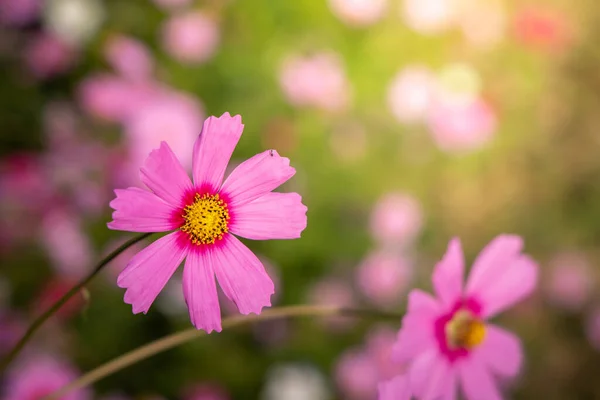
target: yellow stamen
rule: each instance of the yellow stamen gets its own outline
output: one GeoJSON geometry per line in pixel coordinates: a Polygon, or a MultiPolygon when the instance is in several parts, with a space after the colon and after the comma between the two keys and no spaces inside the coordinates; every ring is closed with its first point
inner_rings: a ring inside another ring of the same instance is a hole
{"type": "Polygon", "coordinates": [[[209,194],[196,194],[193,203],[186,206],[183,210],[184,214],[182,216],[185,222],[180,229],[188,234],[191,242],[197,245],[204,244],[213,244],[217,240],[221,240],[228,231],[228,224],[230,217],[226,203],[221,199],[218,194],[213,195],[209,194]]]}
{"type": "Polygon", "coordinates": [[[452,348],[463,348],[472,349],[483,342],[486,333],[484,324],[471,313],[465,310],[459,310],[454,315],[450,321],[446,323],[445,330],[448,345],[452,348]]]}

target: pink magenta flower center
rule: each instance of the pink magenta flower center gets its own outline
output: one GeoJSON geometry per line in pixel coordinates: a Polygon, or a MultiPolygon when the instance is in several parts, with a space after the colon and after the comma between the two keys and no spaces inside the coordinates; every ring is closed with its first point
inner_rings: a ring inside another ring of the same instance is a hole
{"type": "Polygon", "coordinates": [[[224,200],[220,198],[219,194],[210,194],[206,193],[202,195],[196,193],[192,203],[184,207],[182,216],[184,221],[180,229],[188,235],[191,242],[196,245],[207,244],[213,244],[218,240],[223,239],[223,235],[228,233],[228,227],[230,216],[227,205],[224,200]]]}
{"type": "Polygon", "coordinates": [[[462,348],[471,349],[482,343],[485,336],[485,325],[468,310],[460,309],[454,315],[451,320],[446,323],[445,330],[447,344],[451,349],[462,348]]]}

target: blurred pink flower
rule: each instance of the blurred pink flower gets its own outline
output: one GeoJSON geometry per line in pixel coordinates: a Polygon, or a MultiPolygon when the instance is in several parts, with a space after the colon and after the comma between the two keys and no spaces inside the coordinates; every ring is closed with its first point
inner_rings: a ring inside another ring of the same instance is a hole
{"type": "Polygon", "coordinates": [[[40,239],[57,273],[64,277],[76,279],[83,277],[89,270],[93,253],[91,244],[87,236],[81,227],[81,223],[77,216],[67,210],[61,209],[54,209],[46,214],[41,222],[40,233],[40,239]]]}
{"type": "Polygon", "coordinates": [[[462,0],[460,10],[457,16],[457,22],[468,42],[477,47],[482,48],[489,48],[499,43],[504,37],[506,29],[507,21],[505,5],[501,0],[488,0],[484,1],[476,0],[462,0]]]}
{"type": "Polygon", "coordinates": [[[132,306],[134,313],[147,313],[153,302],[182,262],[187,258],[183,272],[183,291],[192,323],[197,329],[221,331],[221,315],[215,279],[219,281],[221,289],[235,303],[242,314],[260,313],[264,307],[270,306],[270,298],[274,291],[274,285],[260,261],[234,234],[253,240],[284,239],[298,238],[306,226],[306,209],[297,193],[276,193],[272,191],[294,175],[295,171],[289,164],[289,159],[282,157],[274,150],[268,150],[242,162],[223,183],[225,169],[244,129],[240,115],[232,117],[227,112],[218,118],[212,116],[206,120],[200,134],[192,147],[193,184],[178,159],[166,142],[151,152],[140,170],[141,180],[151,191],[133,187],[115,191],[116,197],[109,205],[114,209],[113,220],[108,225],[109,229],[139,232],[172,232],[160,238],[133,257],[116,281],[119,286],[126,289],[124,301],[132,306]]]}
{"type": "Polygon", "coordinates": [[[204,383],[191,386],[184,390],[183,400],[226,400],[230,399],[230,398],[226,391],[221,387],[215,384],[204,383]]]}
{"type": "Polygon", "coordinates": [[[104,51],[104,56],[113,69],[122,76],[132,81],[141,81],[150,80],[153,74],[154,62],[148,49],[145,44],[134,38],[123,35],[112,35],[105,44],[104,51]]]}
{"type": "Polygon", "coordinates": [[[588,341],[592,347],[598,351],[600,351],[600,308],[596,307],[587,315],[585,323],[585,331],[588,341]]]}
{"type": "Polygon", "coordinates": [[[546,295],[549,301],[555,305],[573,311],[579,311],[591,297],[594,287],[594,279],[592,271],[588,262],[583,254],[575,253],[563,253],[557,255],[550,263],[550,269],[545,289],[546,295]]]}
{"type": "Polygon", "coordinates": [[[160,145],[161,141],[168,141],[171,148],[180,161],[185,170],[189,171],[192,165],[192,154],[191,150],[202,128],[204,113],[202,105],[193,97],[180,93],[172,93],[158,96],[154,96],[153,100],[147,99],[146,103],[140,106],[125,122],[125,134],[129,152],[129,159],[133,169],[142,164],[149,153],[160,145]]]}
{"type": "Polygon", "coordinates": [[[356,282],[357,286],[365,297],[374,304],[381,307],[389,307],[397,304],[404,295],[405,290],[407,289],[412,277],[412,266],[406,258],[400,255],[387,251],[378,251],[370,254],[365,258],[359,266],[356,272],[356,282]]]}
{"type": "Polygon", "coordinates": [[[529,296],[537,284],[538,267],[534,260],[521,252],[523,244],[521,237],[510,235],[500,235],[494,239],[480,252],[471,269],[465,287],[463,281],[465,265],[460,241],[456,239],[451,240],[445,255],[435,268],[432,277],[436,298],[420,290],[412,290],[408,299],[408,311],[404,317],[392,355],[395,362],[408,365],[408,375],[412,391],[417,398],[454,398],[459,384],[466,399],[470,400],[502,398],[496,383],[496,377],[511,378],[517,375],[521,367],[523,356],[519,337],[495,325],[487,323],[487,319],[491,318],[529,296]]]}
{"type": "Polygon", "coordinates": [[[388,4],[388,0],[328,0],[329,6],[334,14],[341,20],[351,26],[366,26],[374,23],[381,19],[387,8],[388,4]]]}
{"type": "Polygon", "coordinates": [[[173,10],[177,9],[182,8],[191,4],[193,0],[153,0],[154,3],[158,6],[164,9],[169,10],[173,10]]]}
{"type": "Polygon", "coordinates": [[[323,52],[304,57],[294,56],[290,57],[284,62],[280,71],[279,81],[285,96],[292,105],[299,106],[307,106],[319,108],[329,111],[341,111],[347,107],[350,99],[349,86],[341,59],[337,54],[323,52]]]}
{"type": "Polygon", "coordinates": [[[414,65],[403,68],[394,78],[388,90],[388,104],[393,114],[400,123],[409,123],[420,122],[425,119],[432,100],[435,84],[435,78],[432,73],[426,66],[414,65]]]}
{"type": "Polygon", "coordinates": [[[132,82],[117,76],[106,74],[96,74],[89,76],[82,81],[78,88],[78,100],[81,106],[85,111],[94,116],[108,121],[123,122],[143,106],[162,93],[162,91],[158,86],[151,83],[132,82]]]}
{"type": "Polygon", "coordinates": [[[68,102],[62,101],[50,101],[44,106],[43,113],[43,122],[44,138],[48,147],[53,148],[64,148],[77,139],[78,135],[78,117],[73,105],[68,102]]]}
{"type": "Polygon", "coordinates": [[[379,383],[378,388],[378,400],[410,400],[411,398],[410,384],[406,375],[398,375],[392,379],[385,381],[379,383]]]}
{"type": "MultiPolygon", "coordinates": [[[[307,294],[308,299],[307,301],[311,304],[327,306],[351,307],[356,304],[353,292],[351,286],[342,280],[332,276],[319,280],[310,287],[307,294]]],[[[320,319],[325,327],[333,331],[337,332],[346,330],[353,326],[355,322],[354,318],[340,316],[320,319]]]]}
{"type": "Polygon", "coordinates": [[[574,37],[574,30],[564,12],[562,12],[545,7],[538,7],[526,6],[516,12],[513,23],[515,37],[521,43],[537,50],[550,53],[558,53],[564,51],[572,44],[574,37]]]}
{"type": "Polygon", "coordinates": [[[206,62],[213,56],[217,49],[220,42],[220,33],[217,21],[206,13],[198,11],[175,15],[168,20],[162,30],[162,42],[164,50],[178,61],[187,64],[197,64],[206,62]]]}
{"type": "Polygon", "coordinates": [[[0,355],[4,354],[9,351],[13,347],[26,331],[27,326],[22,318],[8,310],[0,310],[0,355]]]}
{"type": "Polygon", "coordinates": [[[497,125],[497,119],[494,109],[484,100],[479,98],[472,101],[464,102],[437,101],[432,104],[428,117],[428,125],[435,142],[441,150],[452,153],[462,153],[476,150],[490,142],[496,133],[497,125]]]}
{"type": "Polygon", "coordinates": [[[367,400],[376,398],[378,383],[391,378],[404,370],[402,366],[394,363],[391,357],[392,349],[396,339],[396,331],[386,327],[377,327],[368,334],[365,346],[351,349],[342,354],[335,367],[335,378],[338,386],[342,391],[345,398],[356,400],[367,400]]]}
{"type": "Polygon", "coordinates": [[[65,72],[69,70],[73,65],[75,60],[76,53],[68,44],[63,42],[60,38],[49,33],[42,33],[33,38],[26,46],[24,50],[24,61],[26,66],[37,79],[46,79],[65,72]]]}
{"type": "Polygon", "coordinates": [[[384,245],[406,245],[411,243],[418,235],[421,231],[423,224],[423,217],[421,207],[417,199],[408,194],[396,192],[384,194],[377,202],[372,211],[370,219],[370,226],[371,234],[375,240],[384,245]]]}
{"type": "MultiPolygon", "coordinates": [[[[38,400],[58,389],[77,378],[78,372],[69,364],[63,361],[43,355],[37,355],[37,356],[23,360],[12,369],[6,377],[5,385],[2,400],[38,400]]],[[[61,400],[86,400],[91,399],[90,393],[86,390],[82,389],[78,389],[73,391],[61,398],[61,400]]]]}
{"type": "Polygon", "coordinates": [[[43,0],[0,0],[0,23],[18,26],[25,25],[34,21],[38,18],[42,6],[43,0]]]}
{"type": "Polygon", "coordinates": [[[449,28],[454,21],[455,4],[453,0],[403,0],[402,14],[405,22],[410,28],[421,34],[438,34],[449,28]]]}

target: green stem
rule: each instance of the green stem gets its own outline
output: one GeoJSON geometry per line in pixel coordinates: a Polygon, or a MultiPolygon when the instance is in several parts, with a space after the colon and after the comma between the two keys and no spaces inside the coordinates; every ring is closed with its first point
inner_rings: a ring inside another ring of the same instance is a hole
{"type": "Polygon", "coordinates": [[[102,260],[98,264],[91,272],[65,294],[31,324],[23,336],[2,361],[0,364],[0,376],[16,357],[27,343],[36,331],[42,326],[44,322],[63,306],[66,302],[83,288],[111,261],[128,248],[151,235],[153,233],[144,233],[129,240],[112,252],[102,260]]]}
{"type": "MultiPolygon", "coordinates": [[[[40,400],[56,400],[70,392],[90,385],[110,375],[142,360],[190,341],[199,337],[205,336],[206,332],[191,328],[174,333],[144,345],[112,360],[96,368],[58,390],[40,400]]],[[[403,315],[372,310],[343,308],[334,306],[324,306],[296,305],[269,309],[258,315],[245,316],[239,315],[223,319],[222,326],[224,330],[235,327],[256,322],[281,318],[309,316],[315,317],[338,316],[353,316],[392,319],[399,322],[403,315]]]]}

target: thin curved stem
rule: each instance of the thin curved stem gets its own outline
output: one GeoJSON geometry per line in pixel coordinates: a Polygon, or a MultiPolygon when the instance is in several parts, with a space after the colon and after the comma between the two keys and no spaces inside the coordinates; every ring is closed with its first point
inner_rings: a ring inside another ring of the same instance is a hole
{"type": "MultiPolygon", "coordinates": [[[[171,334],[142,346],[112,360],[98,367],[44,398],[41,400],[56,400],[70,392],[90,385],[137,362],[195,339],[206,335],[205,331],[200,331],[194,328],[191,328],[171,334]]],[[[227,329],[256,322],[281,318],[310,316],[315,317],[338,316],[351,316],[393,319],[399,322],[403,315],[374,310],[358,309],[352,309],[330,306],[298,305],[268,309],[259,315],[243,316],[239,315],[223,319],[222,324],[223,329],[227,329]]]]}
{"type": "Polygon", "coordinates": [[[66,302],[83,288],[111,261],[128,248],[151,235],[153,233],[144,233],[130,239],[99,262],[93,270],[77,284],[66,293],[32,323],[19,341],[2,361],[0,365],[0,375],[16,357],[37,330],[42,326],[44,322],[63,306],[66,302]]]}

